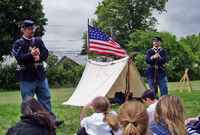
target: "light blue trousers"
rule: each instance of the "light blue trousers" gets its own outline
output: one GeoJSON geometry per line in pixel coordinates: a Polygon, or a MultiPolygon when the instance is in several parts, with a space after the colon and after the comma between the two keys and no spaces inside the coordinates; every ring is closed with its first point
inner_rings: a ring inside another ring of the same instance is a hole
{"type": "MultiPolygon", "coordinates": [[[[158,85],[160,90],[161,96],[166,95],[168,95],[168,90],[167,81],[168,83],[167,77],[158,77],[158,85]]],[[[151,90],[154,90],[154,78],[147,78],[149,86],[151,90]]]]}

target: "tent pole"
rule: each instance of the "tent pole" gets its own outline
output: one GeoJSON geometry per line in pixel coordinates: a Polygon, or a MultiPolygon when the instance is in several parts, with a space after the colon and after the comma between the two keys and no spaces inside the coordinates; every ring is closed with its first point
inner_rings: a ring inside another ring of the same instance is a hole
{"type": "Polygon", "coordinates": [[[129,57],[128,64],[128,72],[127,70],[128,74],[128,83],[127,86],[128,84],[127,88],[126,99],[125,101],[128,101],[130,93],[130,62],[129,64],[130,59],[129,57]]]}
{"type": "Polygon", "coordinates": [[[133,56],[135,53],[133,55],[133,53],[129,56],[128,63],[128,72],[127,70],[128,74],[128,80],[127,84],[128,82],[127,87],[127,92],[125,93],[126,95],[126,100],[124,101],[128,101],[129,100],[130,92],[130,68],[131,60],[133,56]]]}
{"type": "Polygon", "coordinates": [[[128,65],[128,72],[127,70],[128,74],[128,82],[127,87],[126,100],[124,101],[128,101],[129,100],[130,90],[130,58],[129,56],[128,65]]]}
{"type": "Polygon", "coordinates": [[[130,92],[130,65],[132,57],[132,53],[128,60],[128,72],[127,70],[128,74],[128,78],[127,87],[126,100],[124,101],[128,101],[129,100],[130,92]]]}

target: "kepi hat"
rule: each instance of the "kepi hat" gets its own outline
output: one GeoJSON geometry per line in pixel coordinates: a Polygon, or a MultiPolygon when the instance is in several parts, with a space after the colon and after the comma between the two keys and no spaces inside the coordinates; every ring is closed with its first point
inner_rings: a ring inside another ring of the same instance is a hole
{"type": "Polygon", "coordinates": [[[154,40],[160,40],[162,43],[162,38],[161,37],[156,35],[153,39],[154,40]]]}
{"type": "Polygon", "coordinates": [[[34,22],[30,20],[24,20],[21,25],[21,28],[35,28],[34,22]]]}

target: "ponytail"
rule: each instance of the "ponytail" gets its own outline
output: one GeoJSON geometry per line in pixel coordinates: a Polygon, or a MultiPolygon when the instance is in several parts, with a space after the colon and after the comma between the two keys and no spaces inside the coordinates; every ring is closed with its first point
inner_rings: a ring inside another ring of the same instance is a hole
{"type": "Polygon", "coordinates": [[[104,97],[100,96],[98,97],[97,97],[92,101],[92,105],[94,110],[99,113],[103,113],[104,115],[103,122],[107,122],[108,123],[110,128],[112,128],[113,131],[118,131],[119,129],[119,122],[116,115],[112,113],[110,113],[108,112],[110,108],[110,103],[108,99],[104,97]]]}
{"type": "Polygon", "coordinates": [[[111,113],[105,112],[104,115],[105,115],[103,119],[103,121],[108,123],[110,127],[110,129],[111,127],[113,131],[118,131],[119,129],[119,123],[116,115],[115,115],[111,113]]]}
{"type": "Polygon", "coordinates": [[[124,135],[140,135],[140,131],[138,130],[137,125],[135,122],[134,125],[132,121],[131,123],[127,123],[129,124],[125,127],[123,134],[124,135]]]}
{"type": "Polygon", "coordinates": [[[148,129],[149,117],[145,107],[144,106],[141,102],[137,101],[129,101],[125,103],[120,107],[120,108],[118,112],[118,116],[117,116],[121,126],[123,129],[123,135],[146,135],[148,129]]]}

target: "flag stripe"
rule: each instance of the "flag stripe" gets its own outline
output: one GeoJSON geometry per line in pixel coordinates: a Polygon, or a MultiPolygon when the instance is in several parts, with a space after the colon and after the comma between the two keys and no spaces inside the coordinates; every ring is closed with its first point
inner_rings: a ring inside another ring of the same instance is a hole
{"type": "Polygon", "coordinates": [[[109,48],[114,50],[118,50],[122,52],[125,52],[122,48],[114,47],[111,45],[107,43],[104,43],[94,42],[93,41],[88,43],[90,43],[90,46],[94,46],[95,48],[95,46],[103,48],[106,47],[104,48],[109,48]]]}
{"type": "Polygon", "coordinates": [[[122,49],[120,46],[120,45],[110,38],[109,41],[110,43],[122,49]]]}
{"type": "Polygon", "coordinates": [[[97,49],[107,51],[112,51],[116,53],[125,54],[127,55],[126,52],[123,52],[116,49],[104,48],[106,47],[102,48],[100,45],[100,47],[94,46],[90,46],[90,49],[97,49]]]}
{"type": "Polygon", "coordinates": [[[90,50],[91,48],[95,49],[93,48],[103,50],[107,50],[119,53],[124,54],[125,54],[127,53],[123,50],[117,49],[110,47],[105,46],[107,47],[105,47],[101,45],[94,45],[90,46],[90,50]]]}
{"type": "Polygon", "coordinates": [[[101,40],[97,41],[93,39],[90,39],[90,44],[94,43],[95,44],[100,44],[109,46],[115,48],[121,49],[124,50],[118,45],[113,44],[115,43],[102,41],[101,40]]]}
{"type": "Polygon", "coordinates": [[[90,52],[94,52],[105,55],[105,54],[118,56],[119,57],[123,58],[129,56],[126,54],[116,53],[112,51],[108,51],[96,49],[90,49],[90,52]]]}

